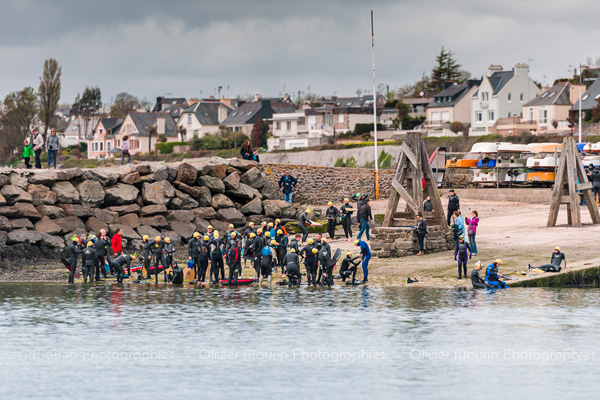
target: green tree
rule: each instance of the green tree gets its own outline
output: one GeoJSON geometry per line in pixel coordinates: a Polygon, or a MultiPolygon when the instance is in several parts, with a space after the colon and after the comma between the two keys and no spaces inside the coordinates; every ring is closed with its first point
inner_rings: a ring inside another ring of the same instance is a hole
{"type": "Polygon", "coordinates": [[[9,93],[5,98],[1,104],[0,119],[0,133],[2,157],[7,158],[15,149],[19,149],[23,144],[23,142],[28,136],[34,124],[38,111],[38,96],[32,87],[26,87],[23,90],[9,93]]]}
{"type": "Polygon", "coordinates": [[[594,123],[600,122],[600,99],[597,99],[597,104],[591,111],[591,115],[590,120],[593,124],[594,123]]]}
{"type": "Polygon", "coordinates": [[[137,97],[125,92],[123,92],[116,95],[114,101],[109,110],[109,114],[111,118],[124,118],[129,112],[136,111],[140,109],[144,109],[142,102],[137,97]]]}
{"type": "Polygon", "coordinates": [[[471,74],[461,69],[462,65],[459,64],[454,57],[454,54],[450,51],[446,51],[442,45],[440,53],[436,57],[436,64],[431,73],[431,90],[438,92],[442,90],[445,81],[454,81],[458,83],[464,83],[470,76],[471,74]]]}
{"type": "Polygon", "coordinates": [[[256,121],[256,122],[252,130],[251,135],[251,142],[253,146],[260,147],[267,147],[267,139],[269,132],[269,123],[265,120],[260,119],[256,121]]]}
{"type": "Polygon", "coordinates": [[[39,95],[39,107],[40,119],[44,126],[44,138],[46,136],[50,122],[58,106],[61,94],[61,83],[62,69],[59,64],[55,59],[51,58],[46,60],[45,59],[42,76],[40,78],[40,84],[38,89],[39,95]]]}
{"type": "MultiPolygon", "coordinates": [[[[82,118],[83,122],[83,132],[87,133],[91,127],[92,117],[96,116],[102,107],[101,92],[98,87],[86,87],[86,88],[81,96],[78,94],[71,108],[71,115],[82,118]]],[[[82,139],[81,134],[82,130],[80,126],[78,134],[80,140],[82,139]]]]}

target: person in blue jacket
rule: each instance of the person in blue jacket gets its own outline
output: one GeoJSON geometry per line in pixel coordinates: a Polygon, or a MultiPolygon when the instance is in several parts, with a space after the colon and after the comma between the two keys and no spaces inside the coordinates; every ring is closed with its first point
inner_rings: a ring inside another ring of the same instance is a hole
{"type": "Polygon", "coordinates": [[[368,245],[365,241],[355,240],[354,242],[355,246],[360,247],[360,257],[362,262],[363,274],[363,283],[368,282],[368,264],[371,257],[370,249],[368,245]]]}
{"type": "Polygon", "coordinates": [[[507,288],[507,284],[504,282],[499,280],[500,277],[503,277],[503,275],[498,273],[498,266],[502,264],[500,259],[496,259],[493,263],[489,264],[486,269],[485,283],[493,287],[498,288],[507,288]]]}
{"type": "Polygon", "coordinates": [[[286,170],[284,175],[280,178],[278,184],[279,188],[283,191],[283,200],[288,202],[292,205],[292,197],[293,191],[298,182],[297,179],[290,175],[290,171],[286,170]]]}

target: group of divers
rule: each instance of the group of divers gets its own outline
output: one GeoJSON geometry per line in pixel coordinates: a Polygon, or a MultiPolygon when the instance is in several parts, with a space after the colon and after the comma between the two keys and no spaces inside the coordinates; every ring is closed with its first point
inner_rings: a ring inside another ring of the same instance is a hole
{"type": "MultiPolygon", "coordinates": [[[[368,243],[356,239],[354,243],[359,249],[359,254],[354,257],[350,251],[342,260],[338,274],[334,276],[337,261],[341,258],[341,250],[337,249],[334,253],[326,239],[319,233],[303,242],[303,235],[298,233],[289,239],[286,229],[278,218],[274,223],[262,222],[261,227],[256,230],[252,221],[241,236],[231,223],[223,236],[209,225],[205,234],[195,232],[187,244],[188,266],[193,272],[192,284],[225,284],[252,283],[258,281],[260,286],[265,279],[271,287],[273,273],[281,272],[281,278],[288,277],[287,283],[290,287],[302,285],[301,261],[303,261],[308,286],[333,286],[334,278],[351,285],[368,283],[368,264],[371,254],[368,243]],[[256,278],[241,280],[243,262],[244,267],[249,260],[256,273],[256,278]],[[362,263],[363,280],[356,280],[357,267],[362,263]],[[230,272],[225,277],[225,264],[230,272]]],[[[184,271],[174,259],[175,248],[170,239],[158,236],[152,241],[147,235],[143,236],[143,248],[140,255],[119,253],[112,261],[110,255],[110,240],[103,229],[98,236],[73,236],[65,263],[70,270],[69,283],[74,282],[78,259],[82,259],[83,283],[106,280],[109,274],[116,275],[117,282],[122,283],[126,277],[132,278],[132,270],[139,271],[136,283],[151,279],[153,274],[156,284],[159,280],[159,273],[162,269],[164,282],[168,284],[184,284],[184,271]],[[142,265],[132,267],[135,260],[142,265]]]]}

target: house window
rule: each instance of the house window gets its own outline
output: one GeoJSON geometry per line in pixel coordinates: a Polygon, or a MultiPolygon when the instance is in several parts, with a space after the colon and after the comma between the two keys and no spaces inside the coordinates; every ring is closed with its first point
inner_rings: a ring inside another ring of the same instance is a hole
{"type": "Polygon", "coordinates": [[[338,123],[344,123],[344,115],[342,114],[338,114],[338,123]]]}
{"type": "Polygon", "coordinates": [[[101,134],[103,133],[103,129],[101,127],[99,130],[100,135],[101,134]]]}
{"type": "Polygon", "coordinates": [[[277,122],[276,123],[276,130],[281,130],[281,122],[279,121],[277,122]]]}
{"type": "Polygon", "coordinates": [[[117,147],[120,147],[121,145],[121,140],[119,139],[117,139],[117,147]]]}
{"type": "Polygon", "coordinates": [[[487,92],[482,92],[481,95],[481,101],[488,101],[489,99],[489,93],[487,92]]]}
{"type": "Polygon", "coordinates": [[[520,101],[523,102],[524,100],[524,95],[522,92],[520,95],[520,101]]]}
{"type": "Polygon", "coordinates": [[[488,112],[488,119],[489,121],[493,121],[495,120],[494,111],[490,110],[488,112]]]}
{"type": "Polygon", "coordinates": [[[450,120],[449,112],[447,111],[443,112],[441,112],[441,121],[442,123],[449,122],[450,120]]]}
{"type": "Polygon", "coordinates": [[[106,150],[107,152],[111,150],[111,142],[107,142],[106,145],[106,150]]]}
{"type": "Polygon", "coordinates": [[[194,138],[198,138],[199,134],[199,130],[194,130],[193,132],[193,136],[194,138]]]}
{"type": "Polygon", "coordinates": [[[289,120],[286,124],[287,126],[287,132],[290,132],[291,130],[292,124],[289,120]]]}
{"type": "Polygon", "coordinates": [[[511,93],[508,93],[508,102],[511,102],[511,97],[512,99],[511,93]]]}
{"type": "Polygon", "coordinates": [[[103,142],[100,142],[99,145],[99,151],[103,151],[103,142]]]}
{"type": "Polygon", "coordinates": [[[477,111],[475,117],[476,122],[482,122],[482,113],[481,111],[477,111]]]}
{"type": "Polygon", "coordinates": [[[240,132],[242,129],[242,127],[240,126],[236,126],[235,128],[234,126],[234,131],[236,132],[240,132]]]}
{"type": "Polygon", "coordinates": [[[548,122],[548,111],[546,108],[542,108],[539,112],[539,123],[544,123],[544,124],[548,122]]]}
{"type": "Polygon", "coordinates": [[[440,122],[439,117],[440,119],[439,112],[432,112],[431,115],[431,123],[435,124],[439,124],[440,122]]]}
{"type": "Polygon", "coordinates": [[[531,108],[529,110],[529,121],[533,121],[534,119],[534,110],[535,109],[531,108]]]}

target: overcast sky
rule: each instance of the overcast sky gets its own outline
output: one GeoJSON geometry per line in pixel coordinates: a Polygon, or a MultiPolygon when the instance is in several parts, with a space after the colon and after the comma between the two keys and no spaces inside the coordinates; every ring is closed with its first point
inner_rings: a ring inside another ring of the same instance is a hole
{"type": "Polygon", "coordinates": [[[260,93],[264,96],[276,96],[283,92],[295,94],[300,90],[324,95],[353,96],[359,88],[366,92],[371,86],[371,56],[370,9],[374,9],[377,81],[395,88],[418,80],[424,72],[429,74],[441,45],[454,52],[458,61],[475,76],[484,75],[489,64],[500,64],[507,69],[520,62],[530,63],[531,75],[537,81],[551,84],[556,77],[567,76],[569,65],[581,63],[588,57],[600,57],[600,26],[597,22],[600,6],[598,0],[508,0],[499,1],[465,0],[294,0],[195,0],[0,0],[0,97],[29,85],[37,89],[44,59],[55,57],[63,67],[62,101],[69,102],[88,85],[100,86],[105,104],[116,94],[123,91],[153,100],[156,96],[205,97],[215,94],[217,86],[223,86],[222,94],[231,96],[260,93]]]}

